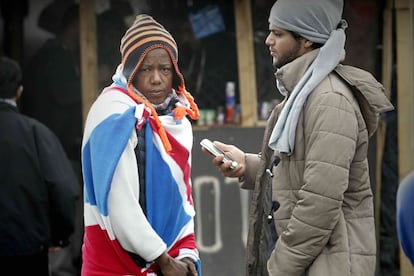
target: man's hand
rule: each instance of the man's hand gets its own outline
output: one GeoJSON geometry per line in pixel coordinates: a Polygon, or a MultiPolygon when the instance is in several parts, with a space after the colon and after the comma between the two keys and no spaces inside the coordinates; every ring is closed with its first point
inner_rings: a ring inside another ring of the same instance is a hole
{"type": "MultiPolygon", "coordinates": [[[[219,155],[213,158],[212,161],[213,164],[218,167],[222,175],[226,177],[240,177],[244,176],[246,163],[245,162],[245,153],[235,146],[226,144],[216,141],[212,142],[220,149],[232,160],[236,161],[239,164],[235,168],[231,168],[232,162],[230,161],[223,162],[224,155],[219,155]]],[[[206,150],[202,146],[202,151],[210,156],[212,155],[206,150]]]]}

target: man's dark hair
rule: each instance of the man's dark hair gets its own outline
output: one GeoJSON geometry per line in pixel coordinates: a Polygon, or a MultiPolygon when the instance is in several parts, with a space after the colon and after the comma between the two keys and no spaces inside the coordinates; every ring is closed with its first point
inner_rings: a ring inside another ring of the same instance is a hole
{"type": "MultiPolygon", "coordinates": [[[[295,32],[291,31],[289,31],[295,40],[305,39],[304,38],[304,37],[295,32]]],[[[320,48],[324,45],[320,43],[313,42],[312,45],[312,49],[315,49],[320,48]]]]}
{"type": "Polygon", "coordinates": [[[1,56],[0,59],[0,98],[10,99],[16,96],[17,89],[22,83],[22,72],[19,64],[14,60],[5,56],[1,56]]]}

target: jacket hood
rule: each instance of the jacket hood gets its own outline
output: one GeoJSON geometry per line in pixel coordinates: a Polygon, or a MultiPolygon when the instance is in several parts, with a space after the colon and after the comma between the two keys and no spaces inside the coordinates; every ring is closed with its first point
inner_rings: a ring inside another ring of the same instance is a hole
{"type": "Polygon", "coordinates": [[[352,66],[344,65],[339,65],[335,68],[335,72],[345,81],[346,81],[357,99],[363,116],[367,126],[368,132],[370,136],[375,132],[380,114],[381,113],[393,110],[394,107],[385,95],[383,85],[376,80],[372,75],[372,74],[366,71],[352,66]]]}

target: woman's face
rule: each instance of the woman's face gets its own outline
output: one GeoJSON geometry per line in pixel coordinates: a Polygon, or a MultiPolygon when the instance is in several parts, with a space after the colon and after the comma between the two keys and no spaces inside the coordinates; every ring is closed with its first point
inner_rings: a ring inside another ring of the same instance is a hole
{"type": "Polygon", "coordinates": [[[145,57],[138,70],[134,81],[134,85],[151,103],[156,104],[162,103],[171,91],[173,83],[174,68],[169,55],[165,49],[157,48],[150,51],[145,57]]]}

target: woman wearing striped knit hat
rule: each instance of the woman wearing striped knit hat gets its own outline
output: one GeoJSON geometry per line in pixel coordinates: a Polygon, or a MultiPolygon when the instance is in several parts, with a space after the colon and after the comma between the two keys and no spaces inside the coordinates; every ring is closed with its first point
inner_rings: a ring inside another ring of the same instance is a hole
{"type": "Polygon", "coordinates": [[[201,275],[200,262],[194,234],[194,206],[191,194],[191,152],[193,141],[192,127],[188,117],[196,120],[200,114],[192,96],[186,90],[183,77],[178,67],[178,51],[176,43],[170,33],[149,15],[139,15],[122,38],[120,48],[122,60],[113,77],[113,83],[104,89],[90,109],[85,126],[82,149],[82,164],[85,187],[84,194],[84,206],[85,234],[82,252],[83,256],[82,275],[201,275]]]}

